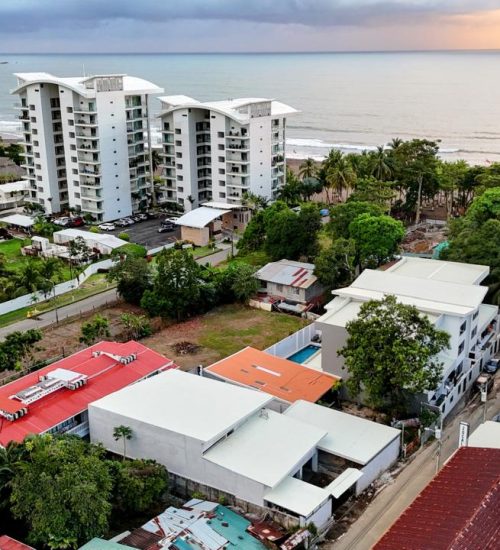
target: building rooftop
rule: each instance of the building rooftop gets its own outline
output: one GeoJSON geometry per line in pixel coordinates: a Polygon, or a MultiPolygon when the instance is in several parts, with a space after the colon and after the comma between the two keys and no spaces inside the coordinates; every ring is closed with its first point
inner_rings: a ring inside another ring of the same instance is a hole
{"type": "Polygon", "coordinates": [[[72,239],[79,237],[83,238],[85,240],[91,240],[102,244],[114,249],[122,246],[128,244],[128,242],[110,234],[98,233],[72,228],[69,228],[54,232],[54,235],[58,235],[72,239]]]}
{"type": "Polygon", "coordinates": [[[164,113],[176,109],[189,107],[207,109],[216,111],[229,117],[240,123],[248,123],[251,117],[248,107],[255,104],[270,103],[271,109],[271,116],[283,116],[299,112],[290,106],[273,99],[265,98],[242,98],[208,102],[200,102],[193,98],[177,95],[175,96],[164,96],[159,98],[163,105],[164,113]]]}
{"type": "Polygon", "coordinates": [[[36,221],[32,217],[24,215],[18,214],[13,214],[11,215],[5,216],[0,219],[1,222],[6,224],[13,225],[26,228],[32,227],[36,221]]]}
{"type": "Polygon", "coordinates": [[[374,550],[440,550],[453,548],[491,550],[500,548],[500,523],[497,518],[500,507],[500,449],[489,449],[469,447],[461,447],[407,509],[402,514],[374,547],[374,550]]]}
{"type": "MultiPolygon", "coordinates": [[[[134,550],[133,547],[123,544],[98,538],[94,538],[78,549],[81,550],[134,550]]],[[[1,550],[3,550],[3,547],[0,547],[1,550]]]]}
{"type": "Polygon", "coordinates": [[[75,77],[60,77],[44,72],[32,72],[30,73],[14,73],[18,80],[18,86],[10,93],[19,93],[25,86],[35,83],[42,83],[53,84],[66,87],[78,93],[84,97],[93,98],[96,94],[96,90],[92,88],[87,87],[86,83],[94,78],[111,77],[122,78],[124,92],[129,92],[132,94],[153,94],[162,93],[163,89],[157,86],[151,82],[141,78],[120,74],[115,74],[75,77]]]}
{"type": "Polygon", "coordinates": [[[251,347],[246,347],[238,352],[209,366],[204,370],[219,378],[258,390],[272,395],[285,402],[292,403],[300,399],[316,402],[336,384],[340,381],[340,378],[324,373],[285,359],[264,352],[251,347]]]}
{"type": "Polygon", "coordinates": [[[12,538],[7,535],[0,535],[0,550],[35,550],[34,548],[12,538]]]}
{"type": "Polygon", "coordinates": [[[127,387],[92,404],[93,407],[121,415],[202,441],[209,441],[225,433],[236,424],[268,404],[272,398],[265,394],[176,370],[170,370],[155,377],[127,387]]]}
{"type": "Polygon", "coordinates": [[[491,448],[500,449],[500,422],[488,421],[479,425],[479,427],[468,437],[468,446],[473,447],[491,448]]]}
{"type": "Polygon", "coordinates": [[[29,186],[29,181],[25,180],[20,180],[18,181],[0,184],[0,192],[7,193],[14,193],[22,191],[28,190],[29,186]]]}
{"type": "Polygon", "coordinates": [[[313,264],[300,262],[283,259],[276,262],[272,262],[267,264],[255,273],[255,277],[263,281],[290,286],[296,288],[308,288],[313,284],[317,282],[317,278],[314,274],[315,265],[313,264]]]}
{"type": "Polygon", "coordinates": [[[488,276],[490,270],[488,266],[421,258],[407,257],[402,257],[399,261],[387,269],[386,272],[414,278],[469,285],[477,285],[488,276]]]}
{"type": "MultiPolygon", "coordinates": [[[[204,458],[228,470],[272,488],[289,475],[294,473],[297,464],[316,447],[317,443],[326,435],[326,431],[270,410],[264,410],[253,416],[226,438],[212,447],[204,454],[204,458]]],[[[219,382],[214,383],[224,385],[219,382]]]]}
{"type": "Polygon", "coordinates": [[[465,316],[479,307],[488,289],[484,286],[450,283],[437,280],[409,277],[386,271],[366,269],[361,274],[349,287],[339,289],[332,291],[336,295],[360,301],[367,301],[373,299],[380,299],[387,295],[395,295],[401,303],[413,305],[421,310],[439,314],[443,313],[452,315],[465,316]]]}
{"type": "Polygon", "coordinates": [[[339,411],[304,401],[298,401],[284,412],[285,416],[310,424],[328,433],[318,444],[318,448],[324,451],[364,466],[393,441],[400,436],[400,430],[359,417],[339,411]]]}
{"type": "Polygon", "coordinates": [[[265,494],[264,499],[273,504],[284,508],[304,517],[308,517],[330,497],[330,493],[326,490],[293,477],[287,477],[281,483],[265,494]]]}
{"type": "Polygon", "coordinates": [[[134,341],[125,343],[101,342],[41,369],[0,387],[0,418],[0,445],[4,446],[10,441],[22,441],[27,435],[42,433],[87,409],[89,404],[105,396],[139,380],[161,369],[177,368],[172,361],[139,343],[134,341]],[[6,415],[19,416],[13,420],[6,419],[6,415]],[[41,384],[41,377],[47,377],[46,382],[41,384]],[[120,362],[122,358],[127,358],[127,364],[120,362]]]}
{"type": "Polygon", "coordinates": [[[230,212],[230,210],[225,210],[203,206],[202,207],[196,208],[183,215],[174,222],[178,225],[196,228],[203,228],[221,216],[230,212]]]}

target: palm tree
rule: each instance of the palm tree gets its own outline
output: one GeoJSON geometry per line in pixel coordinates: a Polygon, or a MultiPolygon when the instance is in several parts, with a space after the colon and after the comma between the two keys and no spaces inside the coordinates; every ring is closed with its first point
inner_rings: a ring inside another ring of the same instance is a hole
{"type": "Polygon", "coordinates": [[[316,175],[317,167],[316,162],[312,158],[308,158],[302,162],[299,167],[299,171],[298,173],[299,177],[303,180],[307,178],[312,178],[316,175]]]}
{"type": "Polygon", "coordinates": [[[5,497],[8,492],[10,485],[10,483],[14,475],[16,466],[22,458],[23,448],[18,442],[11,441],[4,447],[0,447],[0,506],[8,501],[5,497]]]}
{"type": "Polygon", "coordinates": [[[326,181],[329,188],[335,190],[338,194],[341,199],[343,191],[351,188],[354,184],[356,180],[356,174],[353,169],[351,164],[341,153],[334,164],[329,167],[326,176],[326,181]]]}
{"type": "Polygon", "coordinates": [[[37,265],[33,261],[29,261],[25,264],[24,264],[18,273],[16,280],[18,288],[24,289],[25,292],[28,293],[36,292],[38,290],[43,279],[41,275],[37,265]]]}
{"type": "Polygon", "coordinates": [[[133,429],[127,426],[121,425],[114,428],[113,435],[115,442],[122,438],[123,442],[123,459],[127,458],[126,457],[126,441],[131,439],[133,435],[133,429]]]}
{"type": "Polygon", "coordinates": [[[397,150],[404,142],[405,141],[400,138],[393,138],[391,142],[388,145],[389,148],[393,150],[397,150]]]}
{"type": "Polygon", "coordinates": [[[385,150],[383,146],[378,146],[376,151],[372,155],[372,174],[377,180],[382,181],[388,181],[392,175],[392,171],[390,166],[388,162],[388,158],[385,150]]]}

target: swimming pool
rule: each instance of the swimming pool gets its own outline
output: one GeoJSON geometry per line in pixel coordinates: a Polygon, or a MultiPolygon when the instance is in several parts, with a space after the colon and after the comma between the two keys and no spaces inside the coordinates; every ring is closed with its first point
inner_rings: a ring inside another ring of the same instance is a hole
{"type": "Polygon", "coordinates": [[[320,346],[309,344],[309,345],[296,352],[287,358],[289,360],[300,364],[307,360],[321,349],[320,346]]]}

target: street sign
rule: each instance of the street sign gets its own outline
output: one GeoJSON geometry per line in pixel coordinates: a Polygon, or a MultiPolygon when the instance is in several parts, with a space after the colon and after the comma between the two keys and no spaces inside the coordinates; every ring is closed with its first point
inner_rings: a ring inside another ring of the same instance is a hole
{"type": "Polygon", "coordinates": [[[468,441],[469,429],[469,423],[462,421],[461,423],[460,421],[459,432],[459,447],[467,446],[468,441]]]}
{"type": "Polygon", "coordinates": [[[481,387],[481,402],[484,403],[487,401],[487,390],[485,386],[481,387]]]}

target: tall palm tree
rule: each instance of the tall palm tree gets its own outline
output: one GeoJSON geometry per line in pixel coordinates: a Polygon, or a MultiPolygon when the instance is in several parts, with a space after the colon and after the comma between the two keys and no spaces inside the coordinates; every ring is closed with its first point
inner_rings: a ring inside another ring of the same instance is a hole
{"type": "Polygon", "coordinates": [[[14,475],[16,466],[22,458],[23,448],[18,442],[11,441],[4,447],[0,447],[0,506],[8,500],[5,497],[9,490],[10,483],[14,475]]]}
{"type": "Polygon", "coordinates": [[[311,158],[308,158],[302,162],[299,167],[299,171],[298,173],[299,177],[303,180],[307,178],[313,178],[316,174],[317,170],[317,166],[315,161],[311,158]]]}
{"type": "Polygon", "coordinates": [[[115,442],[122,438],[123,442],[123,461],[126,457],[126,441],[131,439],[133,435],[133,429],[127,426],[121,425],[114,428],[113,435],[115,442]]]}
{"type": "Polygon", "coordinates": [[[378,146],[376,151],[372,155],[372,174],[377,180],[382,181],[388,181],[392,174],[392,170],[390,166],[388,161],[388,157],[385,150],[383,146],[378,146]]]}
{"type": "Polygon", "coordinates": [[[43,279],[36,263],[32,261],[29,261],[25,264],[24,264],[18,273],[16,280],[18,288],[23,289],[25,293],[29,293],[36,292],[40,286],[43,279]]]}
{"type": "Polygon", "coordinates": [[[400,138],[393,138],[391,142],[388,145],[389,148],[393,150],[397,150],[404,142],[405,141],[400,138]]]}
{"type": "Polygon", "coordinates": [[[338,194],[341,199],[343,191],[351,188],[354,184],[356,180],[356,174],[352,167],[351,163],[341,154],[333,165],[329,166],[326,176],[326,181],[329,188],[335,190],[338,194]]]}

